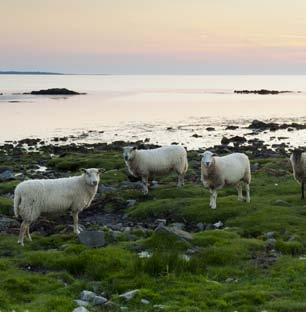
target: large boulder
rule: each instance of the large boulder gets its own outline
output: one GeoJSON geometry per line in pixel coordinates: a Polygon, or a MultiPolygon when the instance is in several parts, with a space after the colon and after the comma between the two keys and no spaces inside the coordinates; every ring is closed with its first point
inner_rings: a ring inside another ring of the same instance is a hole
{"type": "Polygon", "coordinates": [[[13,172],[9,169],[5,169],[1,172],[0,170],[0,182],[4,182],[8,181],[16,179],[15,178],[15,176],[13,172]]]}
{"type": "Polygon", "coordinates": [[[103,231],[83,231],[78,235],[80,242],[91,248],[102,247],[106,245],[106,243],[103,231]]]}
{"type": "Polygon", "coordinates": [[[81,93],[64,88],[52,88],[50,89],[44,89],[36,91],[32,91],[29,93],[25,93],[23,94],[40,95],[78,95],[83,94],[85,93],[81,93]]]}

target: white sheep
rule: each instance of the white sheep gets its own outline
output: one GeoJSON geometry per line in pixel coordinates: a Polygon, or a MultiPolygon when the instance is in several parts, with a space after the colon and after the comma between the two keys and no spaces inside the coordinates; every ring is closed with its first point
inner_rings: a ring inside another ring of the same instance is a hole
{"type": "Polygon", "coordinates": [[[303,150],[299,149],[295,149],[290,157],[290,161],[292,166],[293,172],[294,177],[297,182],[301,184],[301,199],[304,199],[304,184],[306,181],[306,154],[303,150]]]}
{"type": "Polygon", "coordinates": [[[135,147],[123,147],[123,156],[130,174],[141,179],[143,183],[143,190],[144,194],[148,194],[148,181],[149,177],[165,175],[171,172],[174,172],[178,174],[178,187],[184,186],[184,176],[188,169],[187,153],[184,147],[175,145],[171,145],[153,149],[145,150],[139,150],[135,147]]]}
{"type": "Polygon", "coordinates": [[[217,190],[221,189],[225,186],[229,185],[233,185],[237,188],[238,192],[238,200],[244,200],[242,193],[242,184],[246,185],[245,186],[246,194],[246,202],[250,202],[250,186],[251,178],[250,163],[248,158],[246,154],[240,153],[235,153],[227,155],[228,156],[219,157],[215,154],[209,151],[207,151],[202,154],[201,167],[201,180],[204,186],[208,188],[211,194],[210,199],[210,207],[216,210],[217,190]]]}
{"type": "Polygon", "coordinates": [[[83,175],[66,178],[52,179],[40,179],[23,181],[15,188],[14,203],[14,212],[16,217],[20,216],[23,220],[20,228],[20,232],[18,241],[23,247],[25,233],[31,241],[31,238],[29,229],[32,222],[33,222],[43,213],[61,212],[71,210],[74,224],[74,233],[79,234],[80,232],[78,222],[78,214],[84,209],[88,208],[96,194],[100,178],[99,176],[101,169],[91,168],[89,169],[82,169],[83,175]]]}

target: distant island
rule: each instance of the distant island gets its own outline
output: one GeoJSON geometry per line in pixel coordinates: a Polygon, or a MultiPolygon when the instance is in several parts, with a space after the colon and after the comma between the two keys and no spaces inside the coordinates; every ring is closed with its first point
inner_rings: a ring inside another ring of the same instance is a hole
{"type": "Polygon", "coordinates": [[[0,71],[0,75],[66,75],[62,73],[50,72],[32,71],[31,71],[0,71]]]}
{"type": "Polygon", "coordinates": [[[286,91],[270,90],[263,89],[259,90],[234,90],[234,93],[239,94],[256,94],[265,95],[270,94],[275,95],[273,94],[290,93],[294,92],[292,91],[286,91]]]}

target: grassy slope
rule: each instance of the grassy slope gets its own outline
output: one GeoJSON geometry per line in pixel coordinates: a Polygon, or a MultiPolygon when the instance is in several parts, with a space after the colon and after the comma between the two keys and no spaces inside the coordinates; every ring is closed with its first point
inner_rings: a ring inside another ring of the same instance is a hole
{"type": "MultiPolygon", "coordinates": [[[[261,169],[253,176],[251,205],[236,201],[236,191],[231,188],[224,189],[219,194],[217,211],[208,208],[208,192],[198,184],[188,182],[183,189],[177,190],[173,178],[164,178],[160,188],[152,191],[147,198],[136,192],[126,191],[117,196],[124,198],[138,198],[138,204],[128,211],[131,218],[139,219],[167,217],[180,222],[195,223],[199,222],[212,223],[222,220],[227,228],[221,230],[212,230],[196,233],[190,245],[198,247],[198,252],[194,254],[189,262],[180,257],[191,246],[164,234],[153,233],[149,238],[141,237],[136,241],[121,240],[105,248],[89,249],[80,244],[72,234],[56,234],[46,237],[34,233],[32,243],[26,241],[26,246],[22,248],[16,244],[17,236],[5,234],[0,236],[0,311],[9,311],[13,309],[17,311],[71,311],[74,306],[73,300],[78,298],[81,289],[99,289],[114,301],[128,307],[130,311],[156,311],[152,304],[164,304],[167,311],[306,311],[306,261],[298,258],[303,255],[306,236],[306,210],[305,203],[299,199],[299,187],[290,175],[285,160],[261,160],[261,169]],[[258,260],[269,256],[265,233],[275,231],[276,246],[279,256],[273,265],[262,266],[258,260]],[[140,293],[130,302],[122,302],[117,294],[136,288],[140,289],[140,293]],[[139,259],[134,246],[154,252],[150,259],[139,259]],[[140,304],[141,297],[150,300],[150,305],[140,304]],[[276,202],[282,200],[288,203],[276,202]]],[[[80,167],[100,166],[110,170],[103,179],[103,183],[116,185],[125,178],[124,165],[118,153],[109,152],[95,155],[70,155],[50,161],[49,165],[66,170],[74,170],[80,167]]],[[[11,201],[1,196],[14,187],[14,183],[4,183],[0,185],[0,212],[7,213],[11,201]]]]}

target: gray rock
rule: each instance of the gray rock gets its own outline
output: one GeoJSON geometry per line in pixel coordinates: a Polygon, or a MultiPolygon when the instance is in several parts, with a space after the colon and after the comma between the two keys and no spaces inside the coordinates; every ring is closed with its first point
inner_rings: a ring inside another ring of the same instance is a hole
{"type": "Polygon", "coordinates": [[[0,216],[0,232],[4,231],[4,232],[11,228],[19,227],[19,222],[14,219],[9,218],[4,216],[0,216]]]}
{"type": "Polygon", "coordinates": [[[274,247],[276,243],[276,239],[272,238],[268,239],[267,239],[266,243],[268,247],[273,248],[274,247]]]}
{"type": "Polygon", "coordinates": [[[219,229],[223,227],[224,225],[222,221],[219,221],[213,224],[216,229],[219,229]]]}
{"type": "Polygon", "coordinates": [[[108,300],[105,298],[101,296],[99,296],[95,293],[91,291],[85,290],[84,289],[81,293],[80,297],[82,301],[85,301],[91,303],[93,305],[101,305],[105,304],[108,300]]]}
{"type": "Polygon", "coordinates": [[[117,191],[117,189],[113,187],[109,186],[108,186],[101,184],[98,189],[98,193],[113,193],[117,191]]]}
{"type": "Polygon", "coordinates": [[[274,238],[275,233],[271,231],[272,232],[267,232],[265,235],[267,239],[271,239],[274,238]]]}
{"type": "Polygon", "coordinates": [[[167,308],[167,306],[161,304],[157,304],[152,307],[158,310],[163,310],[167,308]]]}
{"type": "Polygon", "coordinates": [[[157,181],[152,181],[150,187],[151,189],[155,189],[159,188],[159,185],[157,181]]]}
{"type": "Polygon", "coordinates": [[[14,174],[10,169],[8,169],[4,170],[4,171],[0,173],[0,182],[4,182],[8,181],[13,180],[15,179],[15,175],[14,174]]]}
{"type": "Polygon", "coordinates": [[[120,189],[132,189],[143,190],[143,183],[140,181],[135,182],[127,181],[122,181],[120,185],[120,189]]]}
{"type": "Polygon", "coordinates": [[[94,297],[92,301],[92,305],[103,305],[108,301],[105,297],[101,296],[98,296],[98,295],[94,297]]]}
{"type": "Polygon", "coordinates": [[[80,307],[74,309],[73,312],[89,312],[84,306],[80,306],[80,307]]]}
{"type": "Polygon", "coordinates": [[[183,230],[178,229],[174,228],[172,228],[165,226],[162,224],[160,224],[155,230],[155,232],[160,233],[164,233],[174,235],[179,239],[187,240],[192,240],[193,238],[192,234],[183,230]]]}
{"type": "Polygon", "coordinates": [[[93,291],[83,290],[81,293],[80,298],[81,300],[89,302],[96,296],[96,293],[92,292],[93,291]]]}
{"type": "Polygon", "coordinates": [[[134,298],[134,297],[138,292],[139,294],[139,289],[134,289],[136,290],[132,290],[124,293],[118,296],[122,298],[123,298],[128,301],[134,298]]]}
{"type": "Polygon", "coordinates": [[[156,219],[154,223],[157,225],[163,224],[161,225],[166,225],[167,221],[166,219],[156,219]]]}
{"type": "Polygon", "coordinates": [[[205,229],[205,224],[204,224],[201,222],[196,225],[199,230],[200,231],[204,231],[205,229]]]}
{"type": "Polygon", "coordinates": [[[288,207],[291,206],[290,203],[289,203],[286,201],[279,199],[277,200],[275,200],[274,204],[280,206],[288,207]]]}
{"type": "Polygon", "coordinates": [[[85,307],[89,305],[89,302],[81,300],[74,300],[74,301],[78,306],[82,306],[85,307]]]}
{"type": "Polygon", "coordinates": [[[140,303],[141,301],[141,303],[146,305],[150,304],[150,301],[146,299],[141,299],[140,303]]]}
{"type": "Polygon", "coordinates": [[[172,223],[170,226],[173,228],[180,230],[183,230],[185,228],[185,224],[183,223],[175,222],[177,223],[172,223]]]}
{"type": "Polygon", "coordinates": [[[127,208],[131,208],[135,206],[137,201],[133,199],[130,199],[125,202],[127,203],[126,206],[127,208]]]}
{"type": "Polygon", "coordinates": [[[78,236],[81,243],[85,244],[86,246],[94,248],[97,247],[101,247],[106,245],[104,234],[104,232],[102,231],[82,231],[78,236]]]}
{"type": "Polygon", "coordinates": [[[120,311],[128,311],[128,307],[124,306],[121,306],[120,309],[120,311]]]}
{"type": "Polygon", "coordinates": [[[251,167],[251,172],[256,172],[259,168],[259,163],[254,163],[256,164],[253,164],[249,167],[251,167]]]}
{"type": "Polygon", "coordinates": [[[215,226],[212,224],[207,224],[205,229],[207,230],[211,230],[215,229],[215,226]]]}

